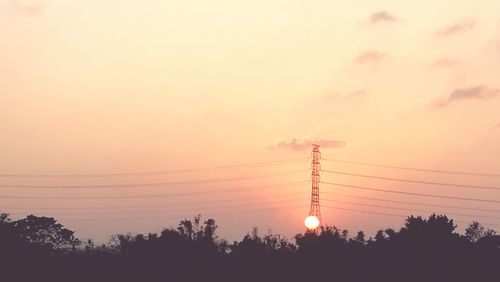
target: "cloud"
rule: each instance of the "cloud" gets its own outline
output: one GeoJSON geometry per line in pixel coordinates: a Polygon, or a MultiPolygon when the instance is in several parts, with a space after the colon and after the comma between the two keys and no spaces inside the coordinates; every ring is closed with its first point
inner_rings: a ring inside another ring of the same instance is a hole
{"type": "Polygon", "coordinates": [[[475,27],[476,21],[474,20],[463,20],[463,21],[453,24],[438,31],[438,35],[442,37],[445,37],[456,34],[471,30],[475,27]]]}
{"type": "Polygon", "coordinates": [[[369,21],[372,25],[377,25],[377,24],[386,22],[387,23],[393,23],[398,21],[396,17],[385,11],[379,11],[374,13],[370,16],[369,21]]]}
{"type": "Polygon", "coordinates": [[[448,105],[457,101],[464,100],[473,100],[471,99],[480,100],[489,99],[494,98],[500,94],[500,89],[491,89],[484,85],[481,85],[468,88],[458,88],[451,92],[447,98],[439,100],[434,104],[439,107],[444,107],[448,105]]]}
{"type": "Polygon", "coordinates": [[[386,56],[382,53],[375,50],[370,50],[362,53],[357,57],[355,58],[354,62],[357,64],[377,64],[385,58],[386,56]]]}
{"type": "Polygon", "coordinates": [[[26,1],[14,0],[10,2],[10,6],[13,10],[29,15],[37,15],[41,13],[45,8],[45,7],[46,6],[39,2],[35,1],[26,1]]]}
{"type": "Polygon", "coordinates": [[[457,66],[461,63],[457,60],[443,57],[433,62],[430,66],[434,68],[452,68],[457,66]]]}
{"type": "Polygon", "coordinates": [[[295,151],[306,151],[311,149],[313,144],[319,145],[323,148],[342,148],[345,146],[345,142],[341,140],[331,139],[312,139],[308,138],[300,139],[294,138],[287,141],[279,141],[272,145],[268,146],[268,149],[274,150],[277,149],[283,149],[295,151]]]}
{"type": "Polygon", "coordinates": [[[363,89],[358,90],[344,93],[335,91],[333,92],[328,92],[323,95],[319,96],[315,101],[314,99],[314,104],[325,105],[323,104],[328,104],[331,102],[338,102],[339,100],[343,100],[345,101],[366,98],[364,97],[368,96],[368,92],[364,89],[363,89]]]}
{"type": "Polygon", "coordinates": [[[341,95],[341,98],[346,99],[353,99],[366,97],[368,94],[368,92],[364,89],[359,89],[361,90],[352,91],[347,93],[343,95],[341,95]]]}

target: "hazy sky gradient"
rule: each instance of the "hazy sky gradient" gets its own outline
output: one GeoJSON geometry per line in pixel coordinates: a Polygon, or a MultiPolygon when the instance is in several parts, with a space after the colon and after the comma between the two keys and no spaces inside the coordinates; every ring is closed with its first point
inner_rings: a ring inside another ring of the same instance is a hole
{"type": "MultiPolygon", "coordinates": [[[[319,139],[331,145],[337,140],[345,141],[345,146],[331,146],[322,149],[323,157],[430,168],[498,173],[500,165],[500,26],[500,1],[276,1],[225,1],[126,1],[0,0],[0,173],[29,174],[102,173],[180,169],[306,157],[310,154],[307,144],[319,139]]],[[[67,206],[172,205],[171,209],[184,202],[189,207],[164,219],[136,220],[113,220],[117,215],[102,216],[98,221],[59,216],[64,224],[77,230],[79,235],[103,240],[112,233],[157,231],[197,212],[214,217],[222,227],[222,236],[236,239],[256,226],[288,235],[303,231],[302,221],[308,210],[310,184],[306,183],[285,190],[274,189],[241,193],[183,197],[124,200],[89,200],[81,201],[0,199],[0,207],[21,207],[20,213],[32,211],[32,207],[67,206]],[[237,205],[212,213],[200,206],[209,205],[237,205]],[[274,207],[266,213],[244,213],[245,208],[274,207]],[[287,204],[298,208],[284,209],[287,204]]],[[[39,184],[46,185],[139,183],[256,176],[309,168],[309,159],[299,163],[250,169],[233,169],[149,177],[50,179],[0,178],[1,184],[39,184]]],[[[1,188],[1,195],[91,196],[131,195],[246,187],[309,180],[309,172],[305,170],[284,176],[202,186],[190,185],[134,189],[52,190],[1,188]]],[[[480,191],[405,184],[334,175],[323,175],[323,179],[357,185],[481,198],[500,198],[497,191],[480,191]]],[[[399,171],[323,162],[323,168],[377,175],[480,185],[500,186],[500,179],[449,176],[399,171]]],[[[336,210],[323,209],[324,222],[354,230],[399,225],[402,219],[336,210]]],[[[320,186],[322,191],[442,204],[461,204],[476,208],[480,204],[406,197],[320,186]]],[[[337,204],[344,207],[391,212],[387,210],[337,204]]],[[[145,212],[151,209],[129,209],[124,218],[134,210],[145,212]]],[[[332,200],[338,196],[321,196],[332,200]]],[[[343,197],[347,201],[362,201],[343,197]]]]}

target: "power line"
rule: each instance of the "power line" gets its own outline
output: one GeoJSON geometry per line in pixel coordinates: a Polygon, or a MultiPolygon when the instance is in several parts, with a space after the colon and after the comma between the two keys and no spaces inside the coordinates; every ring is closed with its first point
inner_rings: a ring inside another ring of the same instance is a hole
{"type": "MultiPolygon", "coordinates": [[[[374,214],[378,215],[396,217],[400,218],[403,217],[403,218],[408,216],[407,215],[403,215],[391,213],[382,212],[374,211],[361,210],[357,209],[340,207],[334,206],[323,205],[323,207],[332,209],[348,211],[355,212],[370,214],[374,214]]],[[[453,219],[453,221],[458,223],[465,224],[470,224],[470,222],[462,221],[453,219]]],[[[482,223],[482,224],[492,226],[500,226],[500,225],[491,223],[483,222],[482,223]]]]}
{"type": "Polygon", "coordinates": [[[13,199],[17,199],[42,200],[98,200],[121,199],[130,199],[151,198],[172,197],[183,196],[202,195],[216,193],[246,192],[251,191],[266,190],[270,188],[276,187],[280,187],[285,186],[284,188],[289,188],[289,186],[301,185],[305,183],[310,183],[307,181],[302,181],[300,182],[294,182],[279,184],[270,185],[252,186],[242,187],[238,189],[233,188],[223,189],[215,189],[199,191],[182,192],[163,194],[136,195],[122,196],[78,196],[74,197],[62,196],[28,196],[6,195],[0,195],[0,198],[13,199]]]}
{"type": "Polygon", "coordinates": [[[394,181],[423,184],[443,186],[464,188],[484,190],[500,190],[500,187],[486,186],[469,185],[463,184],[458,184],[439,182],[424,181],[407,179],[396,178],[376,176],[370,175],[358,174],[340,171],[330,170],[322,170],[322,172],[330,173],[335,174],[353,176],[367,178],[394,181]]]}
{"type": "MultiPolygon", "coordinates": [[[[58,210],[78,210],[82,211],[89,210],[95,211],[96,210],[111,210],[134,209],[150,208],[167,207],[199,207],[198,204],[216,203],[220,203],[221,199],[212,199],[214,200],[185,201],[177,201],[173,203],[149,204],[136,205],[102,206],[90,206],[80,207],[70,206],[56,207],[52,206],[48,207],[35,207],[31,206],[27,207],[11,206],[2,206],[2,209],[7,210],[26,210],[28,209],[36,211],[42,211],[49,210],[47,211],[58,210]]],[[[241,205],[249,204],[248,201],[252,200],[256,200],[269,199],[269,195],[259,195],[256,197],[250,197],[245,195],[242,197],[232,197],[230,202],[238,202],[242,201],[248,203],[244,203],[241,205]]],[[[279,192],[286,192],[286,195],[279,197],[290,198],[295,199],[296,195],[304,194],[304,191],[294,191],[290,192],[285,190],[279,192]]]]}
{"type": "Polygon", "coordinates": [[[361,199],[379,201],[399,204],[403,204],[416,205],[432,207],[445,208],[458,209],[467,210],[478,211],[489,212],[500,213],[500,209],[493,209],[477,208],[465,207],[461,206],[439,205],[421,203],[415,202],[405,201],[393,200],[377,198],[361,196],[349,195],[344,194],[327,192],[323,192],[323,194],[330,195],[340,196],[361,199]]]}
{"type": "Polygon", "coordinates": [[[449,170],[445,170],[429,169],[409,167],[401,166],[387,165],[371,163],[351,161],[325,158],[321,160],[341,163],[352,164],[366,166],[395,169],[416,171],[446,174],[464,175],[471,176],[496,177],[500,177],[500,174],[485,173],[471,172],[459,171],[449,170]]]}
{"type": "MultiPolygon", "coordinates": [[[[130,211],[120,211],[76,212],[49,212],[53,216],[89,216],[112,215],[124,215],[133,214],[131,215],[140,214],[160,214],[164,215],[172,213],[176,214],[180,212],[184,212],[188,209],[199,209],[203,210],[207,209],[211,210],[211,209],[234,212],[233,208],[238,208],[238,210],[245,209],[250,207],[254,207],[257,205],[250,203],[236,203],[232,202],[221,206],[220,201],[212,201],[214,202],[188,207],[190,206],[180,206],[184,209],[179,209],[179,207],[171,206],[164,207],[163,209],[148,210],[130,211]]],[[[258,203],[259,206],[263,206],[272,205],[278,203],[286,203],[292,200],[298,199],[296,196],[292,197],[277,199],[271,199],[267,198],[267,201],[263,201],[258,203]]],[[[21,212],[16,212],[12,215],[21,215],[27,213],[21,212]]],[[[32,212],[26,212],[29,214],[32,212]]],[[[239,199],[242,200],[247,200],[245,199],[239,199]]]]}
{"type": "MultiPolygon", "coordinates": [[[[164,211],[158,210],[156,211],[147,211],[146,213],[136,214],[130,216],[123,213],[117,214],[101,214],[104,215],[123,215],[123,217],[99,217],[101,218],[88,217],[91,216],[102,215],[100,214],[93,214],[57,213],[46,215],[47,217],[58,216],[59,218],[77,220],[88,220],[92,221],[105,220],[105,221],[112,220],[131,220],[138,219],[136,220],[151,219],[164,219],[170,216],[176,216],[187,213],[190,211],[178,210],[166,210],[164,211]],[[156,212],[152,214],[151,212],[156,212]]],[[[264,203],[264,206],[244,208],[242,209],[228,211],[227,209],[230,208],[239,207],[238,205],[226,206],[219,206],[209,207],[208,209],[216,209],[209,212],[211,213],[222,213],[218,216],[225,216],[253,212],[257,212],[278,209],[294,209],[303,208],[302,206],[292,205],[272,205],[276,202],[271,202],[269,203],[264,203]]],[[[31,213],[13,213],[10,215],[19,216],[24,216],[31,213]]]]}
{"type": "Polygon", "coordinates": [[[424,197],[438,198],[447,199],[451,199],[469,201],[481,202],[496,203],[500,203],[500,200],[494,200],[484,199],[472,198],[460,197],[440,195],[420,193],[413,192],[409,192],[390,190],[376,188],[366,187],[336,183],[328,182],[320,182],[327,185],[334,185],[334,186],[350,188],[355,189],[375,191],[389,193],[401,194],[408,195],[424,197]]]}
{"type": "Polygon", "coordinates": [[[185,173],[203,171],[207,171],[223,169],[240,168],[245,168],[258,167],[278,165],[294,163],[297,163],[304,160],[309,159],[309,157],[304,157],[302,158],[297,158],[281,160],[270,161],[264,162],[259,162],[240,164],[221,166],[204,167],[191,169],[168,170],[156,171],[132,172],[105,173],[85,174],[0,174],[0,177],[21,178],[66,178],[89,177],[107,177],[130,176],[162,175],[166,174],[185,173]]]}
{"type": "MultiPolygon", "coordinates": [[[[353,205],[363,206],[367,207],[371,207],[396,210],[411,212],[414,211],[419,212],[432,213],[435,211],[431,211],[419,209],[409,208],[411,209],[406,209],[397,207],[385,206],[369,204],[352,202],[346,201],[340,201],[328,199],[323,199],[324,201],[333,202],[343,203],[353,205]]],[[[500,217],[497,216],[479,215],[462,214],[458,213],[447,213],[449,212],[445,213],[448,214],[452,216],[460,216],[482,218],[496,219],[500,219],[500,217]]]]}
{"type": "Polygon", "coordinates": [[[217,183],[239,181],[249,180],[256,179],[278,177],[283,176],[287,176],[293,174],[297,172],[302,172],[310,170],[308,169],[301,169],[299,170],[292,170],[277,174],[270,174],[257,176],[253,176],[232,178],[226,178],[210,179],[190,181],[176,181],[168,182],[146,183],[122,184],[109,184],[107,185],[103,184],[99,185],[27,185],[5,184],[0,184],[0,188],[15,188],[26,189],[24,188],[33,189],[31,188],[40,189],[88,189],[111,188],[119,188],[142,187],[155,187],[160,186],[183,185],[199,184],[212,183],[217,183]]]}
{"type": "Polygon", "coordinates": [[[328,208],[342,210],[358,212],[365,213],[382,215],[387,216],[397,217],[399,218],[403,218],[407,215],[402,215],[390,213],[381,212],[371,211],[360,210],[349,208],[337,207],[333,206],[323,205],[323,207],[328,208]]]}
{"type": "MultiPolygon", "coordinates": [[[[120,211],[114,211],[110,212],[84,213],[52,213],[52,215],[71,215],[69,216],[77,215],[91,215],[122,214],[126,214],[126,212],[120,211]]],[[[382,208],[392,209],[406,211],[408,210],[399,208],[357,203],[342,201],[327,199],[323,199],[326,201],[344,203],[364,206],[382,208]]],[[[142,211],[128,211],[130,212],[143,214],[144,213],[155,212],[162,213],[172,211],[179,211],[179,209],[175,208],[175,205],[167,205],[169,209],[142,211]]],[[[213,204],[219,201],[213,201],[209,204],[213,205],[201,205],[191,206],[194,207],[203,209],[208,208],[214,208],[213,204]]],[[[261,197],[254,197],[236,198],[231,201],[235,201],[242,200],[247,201],[251,199],[261,199],[264,197],[260,196],[261,197]]],[[[464,216],[483,217],[487,217],[489,216],[469,215],[448,213],[451,215],[464,216]]],[[[143,205],[137,207],[165,207],[165,204],[161,205],[143,205]]],[[[355,198],[381,200],[385,199],[379,199],[367,197],[360,197],[352,196],[355,198]]],[[[232,207],[244,207],[248,204],[237,204],[235,205],[229,205],[232,207]]],[[[395,201],[385,200],[389,202],[406,203],[412,204],[414,203],[408,202],[395,201]]],[[[425,212],[432,212],[426,210],[410,209],[414,211],[425,212]]],[[[330,195],[336,195],[347,196],[342,194],[330,193],[324,193],[330,195]]],[[[221,208],[226,208],[230,206],[223,206],[217,205],[214,207],[221,208]]],[[[276,201],[271,202],[258,203],[263,204],[275,203],[276,201]]],[[[131,208],[135,206],[121,206],[124,208],[131,208]]],[[[61,208],[47,208],[52,210],[57,209],[63,209],[61,208]]],[[[75,208],[78,209],[86,209],[84,208],[75,208]]],[[[180,205],[185,207],[185,204],[180,205]]],[[[13,213],[16,214],[23,214],[21,213],[13,213]]],[[[5,207],[4,207],[4,209],[10,209],[5,207]]],[[[494,218],[500,218],[498,217],[491,217],[494,218]]],[[[291,199],[297,199],[295,197],[291,199]]],[[[288,202],[288,199],[284,200],[288,202]]],[[[110,208],[116,208],[115,206],[110,208]]],[[[206,204],[206,202],[201,202],[206,204]]]]}

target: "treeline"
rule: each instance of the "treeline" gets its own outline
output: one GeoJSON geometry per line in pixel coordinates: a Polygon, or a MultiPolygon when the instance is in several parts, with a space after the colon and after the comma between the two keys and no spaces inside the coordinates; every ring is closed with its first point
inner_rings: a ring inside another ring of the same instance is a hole
{"type": "Polygon", "coordinates": [[[470,223],[464,235],[457,233],[453,220],[443,215],[433,215],[428,218],[409,216],[400,230],[386,229],[378,231],[373,238],[367,238],[361,230],[353,236],[346,230],[342,230],[334,226],[325,226],[318,234],[307,232],[295,236],[292,240],[273,234],[259,235],[257,228],[239,241],[229,242],[217,236],[217,225],[213,219],[202,220],[199,215],[190,220],[182,220],[176,228],[166,228],[161,233],[113,235],[109,244],[96,246],[92,241],[82,242],[69,230],[52,218],[31,215],[19,220],[11,220],[7,214],[1,214],[0,219],[0,281],[217,281],[403,281],[500,281],[500,236],[494,231],[483,227],[477,222],[470,223]]]}

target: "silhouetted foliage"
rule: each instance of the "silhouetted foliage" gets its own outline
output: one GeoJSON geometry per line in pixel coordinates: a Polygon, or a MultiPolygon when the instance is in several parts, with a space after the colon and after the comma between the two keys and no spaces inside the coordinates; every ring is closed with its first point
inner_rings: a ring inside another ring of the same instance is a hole
{"type": "Polygon", "coordinates": [[[16,232],[25,242],[42,247],[53,249],[74,249],[81,243],[78,239],[74,237],[74,232],[65,228],[53,218],[43,217],[38,217],[33,215],[29,215],[24,219],[18,220],[11,223],[16,232]]]}
{"type": "Polygon", "coordinates": [[[474,243],[475,243],[486,238],[491,238],[496,236],[496,231],[489,229],[485,229],[479,222],[475,221],[474,221],[467,227],[465,231],[466,231],[465,236],[468,240],[474,243]]]}
{"type": "Polygon", "coordinates": [[[21,237],[16,231],[8,214],[0,214],[0,254],[10,254],[20,250],[24,250],[25,246],[25,242],[21,237]]]}
{"type": "Polygon", "coordinates": [[[306,232],[295,236],[295,243],[270,232],[261,236],[256,228],[243,238],[230,244],[217,236],[217,225],[213,219],[202,220],[200,215],[180,221],[176,228],[166,228],[159,233],[139,234],[115,234],[108,244],[98,246],[91,240],[81,243],[72,232],[52,218],[30,215],[23,219],[13,220],[6,214],[0,214],[0,281],[237,281],[305,281],[309,280],[370,281],[496,281],[500,275],[500,236],[475,221],[470,224],[463,235],[458,234],[453,220],[443,215],[432,215],[428,218],[409,216],[399,230],[388,228],[379,230],[373,238],[366,239],[365,233],[360,231],[350,238],[348,231],[332,226],[323,226],[318,233],[306,232]]]}

